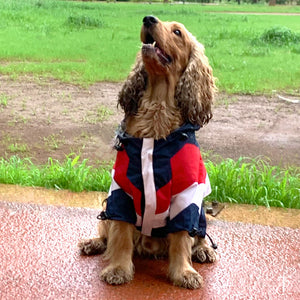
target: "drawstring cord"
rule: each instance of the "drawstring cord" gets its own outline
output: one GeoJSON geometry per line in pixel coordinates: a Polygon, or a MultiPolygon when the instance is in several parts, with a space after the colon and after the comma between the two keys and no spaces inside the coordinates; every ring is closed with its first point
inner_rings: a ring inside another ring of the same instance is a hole
{"type": "Polygon", "coordinates": [[[218,247],[216,243],[214,243],[212,239],[209,235],[209,234],[206,233],[206,235],[209,239],[211,243],[211,247],[216,250],[218,247]]]}

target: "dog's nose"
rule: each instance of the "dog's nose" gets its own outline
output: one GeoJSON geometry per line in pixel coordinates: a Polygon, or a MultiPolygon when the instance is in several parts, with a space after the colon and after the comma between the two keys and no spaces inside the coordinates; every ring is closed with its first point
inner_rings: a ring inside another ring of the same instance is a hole
{"type": "Polygon", "coordinates": [[[157,23],[158,23],[158,19],[156,17],[152,16],[147,16],[143,18],[143,22],[144,26],[148,28],[157,23]]]}

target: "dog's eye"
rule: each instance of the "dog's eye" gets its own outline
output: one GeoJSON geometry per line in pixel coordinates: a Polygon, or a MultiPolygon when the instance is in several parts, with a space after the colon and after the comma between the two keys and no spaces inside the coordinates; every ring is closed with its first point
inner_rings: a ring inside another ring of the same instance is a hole
{"type": "Polygon", "coordinates": [[[177,29],[173,31],[177,36],[181,36],[181,31],[177,29]]]}

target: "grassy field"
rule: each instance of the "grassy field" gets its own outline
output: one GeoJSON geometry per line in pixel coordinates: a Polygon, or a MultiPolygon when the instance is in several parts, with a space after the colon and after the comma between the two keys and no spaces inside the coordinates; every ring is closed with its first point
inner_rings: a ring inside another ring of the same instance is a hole
{"type": "MultiPolygon", "coordinates": [[[[227,14],[222,12],[300,12],[300,7],[253,5],[217,5],[213,6],[168,4],[100,3],[76,2],[49,0],[0,0],[0,73],[9,75],[13,78],[25,74],[32,76],[54,78],[67,82],[88,85],[98,81],[120,81],[126,77],[140,47],[139,34],[143,16],[153,14],[164,20],[176,20],[183,23],[206,47],[206,52],[218,81],[219,90],[229,93],[270,93],[274,90],[282,90],[294,94],[300,94],[300,16],[237,14],[227,14]]],[[[216,199],[221,202],[231,202],[295,208],[300,208],[300,168],[284,168],[271,166],[264,160],[242,158],[237,161],[227,159],[217,163],[207,161],[206,166],[214,189],[208,199],[216,199]]],[[[48,164],[41,166],[34,165],[30,160],[13,156],[8,159],[0,158],[0,183],[16,184],[77,191],[107,191],[110,184],[110,174],[111,164],[107,167],[90,166],[87,160],[81,161],[78,156],[69,156],[62,162],[49,159],[48,164]]],[[[6,107],[9,100],[0,90],[0,107],[6,107]]],[[[22,143],[13,146],[21,149],[22,143]]]]}
{"type": "Polygon", "coordinates": [[[219,13],[225,11],[288,12],[300,12],[299,7],[282,6],[270,7],[263,5],[218,5],[214,6],[169,4],[140,4],[128,3],[70,2],[51,0],[23,0],[0,0],[0,73],[9,74],[13,77],[23,74],[56,78],[64,81],[87,85],[99,81],[119,81],[125,78],[140,46],[139,33],[143,16],[153,14],[164,20],[176,20],[185,24],[188,29],[205,45],[207,54],[218,78],[218,88],[229,93],[270,93],[274,90],[283,90],[295,94],[299,93],[300,79],[300,27],[299,16],[274,15],[243,15],[219,13]]]}

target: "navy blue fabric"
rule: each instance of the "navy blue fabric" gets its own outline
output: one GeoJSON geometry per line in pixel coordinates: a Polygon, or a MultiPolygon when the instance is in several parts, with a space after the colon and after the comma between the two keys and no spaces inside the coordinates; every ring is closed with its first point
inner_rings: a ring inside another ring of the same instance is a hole
{"type": "Polygon", "coordinates": [[[207,228],[205,213],[203,207],[201,207],[199,216],[199,207],[195,204],[191,204],[185,209],[179,213],[176,217],[171,220],[167,219],[167,224],[165,227],[152,229],[151,236],[158,237],[166,237],[168,233],[173,233],[181,231],[188,231],[189,235],[193,237],[197,235],[198,236],[204,238],[206,234],[206,226],[207,228]]]}
{"type": "Polygon", "coordinates": [[[203,238],[205,237],[206,233],[207,224],[206,220],[205,211],[203,205],[203,203],[201,208],[199,220],[199,225],[197,229],[198,231],[197,230],[197,235],[203,238]]]}
{"type": "Polygon", "coordinates": [[[186,230],[187,231],[192,235],[193,235],[193,231],[197,235],[199,230],[200,232],[199,223],[199,217],[200,219],[199,211],[199,207],[195,204],[190,204],[189,206],[182,211],[176,216],[171,220],[169,220],[167,226],[170,233],[186,230]]]}
{"type": "Polygon", "coordinates": [[[129,164],[127,172],[127,176],[135,187],[142,191],[144,190],[143,181],[141,174],[142,173],[141,158],[141,152],[143,141],[142,139],[134,138],[124,133],[123,133],[118,136],[118,137],[124,148],[129,158],[129,164]]]}
{"type": "Polygon", "coordinates": [[[121,189],[119,189],[112,192],[111,196],[107,198],[107,203],[106,214],[109,220],[110,219],[128,222],[128,223],[135,224],[137,220],[137,219],[133,202],[133,199],[128,195],[121,189]]]}

